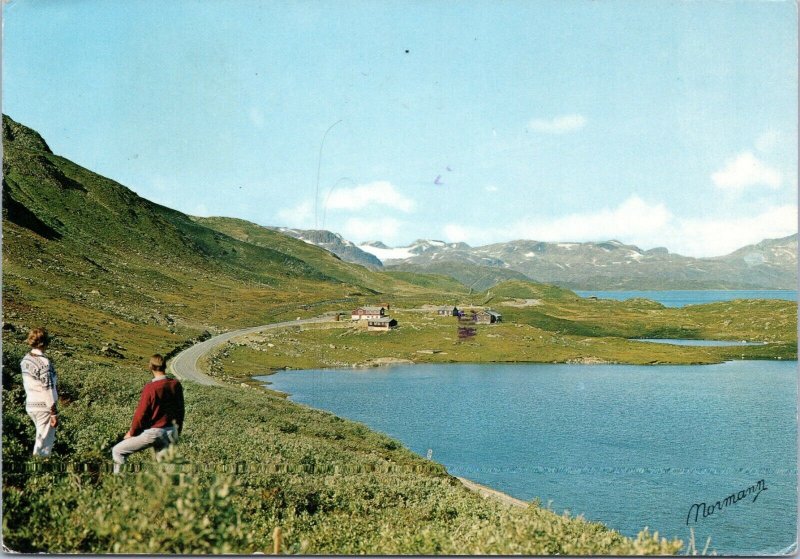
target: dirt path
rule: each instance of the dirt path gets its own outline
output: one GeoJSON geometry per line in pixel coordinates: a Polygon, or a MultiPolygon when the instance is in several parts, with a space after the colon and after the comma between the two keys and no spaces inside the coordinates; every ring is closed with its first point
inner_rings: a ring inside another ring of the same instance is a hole
{"type": "Polygon", "coordinates": [[[509,506],[527,508],[529,504],[526,502],[501,492],[482,485],[465,478],[457,477],[458,480],[466,487],[472,491],[486,498],[489,498],[497,500],[509,506]]]}

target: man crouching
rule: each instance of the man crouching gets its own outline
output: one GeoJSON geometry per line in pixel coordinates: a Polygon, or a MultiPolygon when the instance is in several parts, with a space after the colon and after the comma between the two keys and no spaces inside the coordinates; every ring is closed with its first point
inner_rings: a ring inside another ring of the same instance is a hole
{"type": "Polygon", "coordinates": [[[140,450],[151,447],[155,450],[157,459],[171,444],[176,443],[183,426],[184,416],[184,403],[182,386],[179,381],[166,376],[165,360],[159,353],[150,357],[149,368],[155,378],[144,387],[129,430],[124,436],[123,440],[113,447],[112,454],[114,465],[114,472],[118,473],[129,455],[140,450]]]}

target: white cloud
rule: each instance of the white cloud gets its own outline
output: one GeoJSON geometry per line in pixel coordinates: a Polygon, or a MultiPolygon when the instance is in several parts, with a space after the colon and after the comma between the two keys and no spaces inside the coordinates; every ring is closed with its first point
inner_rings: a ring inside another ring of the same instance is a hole
{"type": "Polygon", "coordinates": [[[362,218],[356,217],[348,219],[344,224],[343,231],[345,238],[355,242],[362,242],[376,239],[391,243],[396,240],[401,229],[401,222],[391,217],[378,217],[372,218],[362,218]]]}
{"type": "Polygon", "coordinates": [[[661,243],[674,242],[676,247],[667,246],[671,250],[685,255],[696,256],[724,255],[744,246],[756,243],[768,238],[781,238],[797,232],[798,208],[794,205],[781,205],[767,208],[755,215],[750,216],[706,219],[680,219],[674,224],[671,239],[661,243]]]}
{"type": "Polygon", "coordinates": [[[633,238],[642,238],[651,232],[661,229],[672,219],[672,215],[663,204],[648,204],[637,196],[632,196],[615,208],[605,208],[592,212],[579,212],[556,217],[541,217],[515,221],[500,229],[488,229],[484,227],[467,227],[454,223],[446,224],[442,229],[445,239],[451,242],[463,241],[473,245],[496,241],[502,242],[511,239],[522,239],[548,242],[571,241],[601,241],[615,239],[628,243],[633,238]]]}
{"type": "Polygon", "coordinates": [[[614,208],[603,208],[593,212],[579,212],[557,217],[544,217],[518,221],[501,228],[470,227],[455,223],[446,224],[442,230],[444,238],[451,242],[466,242],[474,246],[513,239],[523,239],[550,242],[574,241],[578,242],[616,240],[646,249],[664,245],[672,252],[688,256],[717,256],[727,254],[746,245],[756,243],[767,238],[780,238],[797,232],[798,208],[794,205],[770,206],[753,215],[705,218],[681,218],[674,215],[664,204],[648,202],[637,196],[632,196],[614,208]]]}
{"type": "Polygon", "coordinates": [[[461,225],[453,223],[449,223],[444,226],[443,230],[444,238],[449,242],[464,242],[470,240],[475,241],[476,236],[474,230],[471,230],[461,225]]]}
{"type": "Polygon", "coordinates": [[[497,192],[499,190],[497,186],[493,185],[489,185],[485,187],[486,192],[493,193],[497,192]]]}
{"type": "Polygon", "coordinates": [[[377,181],[372,183],[334,190],[329,196],[326,207],[330,209],[351,210],[359,210],[371,205],[381,205],[410,213],[414,206],[414,201],[402,195],[389,181],[377,181]]]}
{"type": "Polygon", "coordinates": [[[772,151],[779,143],[781,139],[781,133],[772,129],[763,133],[756,141],[756,148],[761,152],[766,153],[772,151]]]}
{"type": "Polygon", "coordinates": [[[630,197],[615,208],[605,208],[597,211],[571,214],[562,217],[514,223],[515,236],[545,241],[562,241],[578,239],[608,240],[616,238],[621,240],[640,236],[664,227],[672,218],[670,211],[662,204],[649,204],[636,195],[630,197]]]}
{"type": "Polygon", "coordinates": [[[758,159],[753,153],[748,151],[740,154],[734,158],[727,161],[724,167],[710,175],[713,182],[719,189],[738,190],[753,186],[767,186],[773,188],[778,188],[782,185],[783,179],[781,172],[768,166],[758,159]]]}
{"type": "Polygon", "coordinates": [[[280,221],[280,225],[292,227],[309,227],[312,219],[314,210],[312,201],[306,200],[300,203],[296,206],[292,208],[285,208],[278,211],[277,216],[280,221]]]}
{"type": "Polygon", "coordinates": [[[586,125],[587,119],[583,116],[579,114],[570,114],[547,119],[532,119],[529,124],[529,128],[539,132],[551,134],[561,134],[576,131],[582,128],[586,125]]]}

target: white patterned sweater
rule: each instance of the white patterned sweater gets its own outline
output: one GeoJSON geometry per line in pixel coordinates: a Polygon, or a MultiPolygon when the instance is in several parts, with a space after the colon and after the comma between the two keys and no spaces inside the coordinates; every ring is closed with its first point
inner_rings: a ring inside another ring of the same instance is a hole
{"type": "Polygon", "coordinates": [[[53,366],[49,359],[39,349],[32,349],[22,360],[20,364],[22,373],[23,384],[26,394],[26,412],[49,411],[56,414],[57,392],[57,377],[53,366]]]}

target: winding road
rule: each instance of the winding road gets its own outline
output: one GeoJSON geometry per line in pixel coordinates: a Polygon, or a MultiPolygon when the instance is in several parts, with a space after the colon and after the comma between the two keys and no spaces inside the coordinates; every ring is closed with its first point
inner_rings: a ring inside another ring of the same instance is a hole
{"type": "MultiPolygon", "coordinates": [[[[198,362],[200,358],[234,338],[266,330],[295,326],[299,325],[335,321],[331,318],[325,317],[313,318],[282,322],[230,331],[216,336],[187,348],[169,361],[167,370],[181,380],[188,380],[199,384],[211,386],[222,386],[223,383],[200,371],[198,367],[198,362]]],[[[507,506],[518,507],[528,507],[527,503],[503,493],[471,481],[465,478],[457,477],[462,484],[472,491],[486,498],[497,500],[507,506]]]]}
{"type": "Polygon", "coordinates": [[[210,352],[235,338],[246,335],[266,330],[295,326],[305,324],[325,322],[330,322],[334,320],[327,317],[321,318],[304,319],[275,323],[230,331],[213,337],[207,340],[194,345],[186,349],[171,359],[168,365],[168,371],[181,380],[188,380],[199,384],[213,386],[220,386],[224,384],[199,370],[198,363],[199,359],[210,352]]]}

